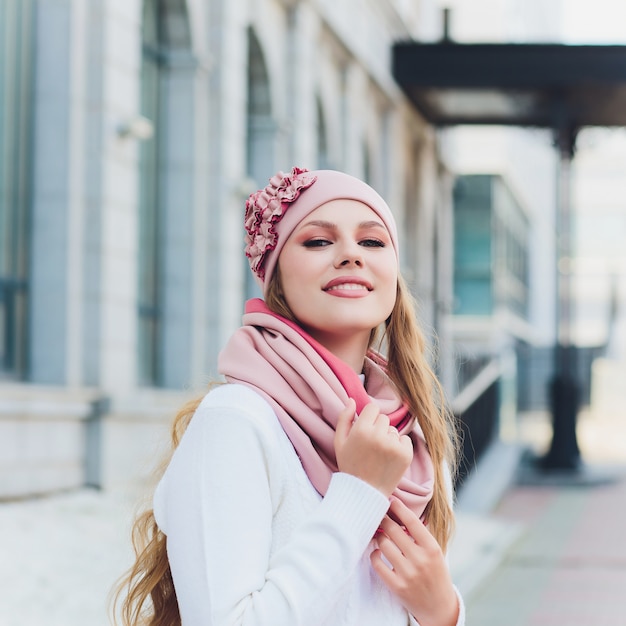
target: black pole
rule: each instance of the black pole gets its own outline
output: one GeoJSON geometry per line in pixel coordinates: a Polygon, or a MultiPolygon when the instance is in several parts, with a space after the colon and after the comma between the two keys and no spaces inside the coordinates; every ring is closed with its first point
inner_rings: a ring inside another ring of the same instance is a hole
{"type": "Polygon", "coordinates": [[[540,459],[540,467],[545,470],[576,471],[581,468],[581,458],[576,434],[577,418],[581,400],[581,389],[577,374],[577,351],[572,342],[571,326],[572,322],[571,265],[571,164],[574,154],[577,128],[560,123],[555,132],[555,142],[559,151],[559,165],[556,228],[556,286],[557,290],[556,307],[556,342],[554,352],[554,367],[553,376],[549,386],[549,394],[552,417],[553,434],[550,447],[546,455],[540,459]]]}

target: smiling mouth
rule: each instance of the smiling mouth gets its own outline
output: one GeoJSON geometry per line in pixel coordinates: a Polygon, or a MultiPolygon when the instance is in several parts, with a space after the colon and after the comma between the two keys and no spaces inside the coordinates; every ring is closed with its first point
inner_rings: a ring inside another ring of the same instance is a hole
{"type": "Polygon", "coordinates": [[[351,283],[343,283],[334,285],[325,289],[325,291],[345,290],[358,291],[370,291],[370,289],[363,284],[351,283]]]}

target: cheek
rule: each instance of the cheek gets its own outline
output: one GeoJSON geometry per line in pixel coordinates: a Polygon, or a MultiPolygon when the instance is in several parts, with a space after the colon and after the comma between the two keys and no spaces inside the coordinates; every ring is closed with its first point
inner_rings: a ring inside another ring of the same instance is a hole
{"type": "Polygon", "coordinates": [[[390,314],[394,307],[397,299],[398,283],[398,271],[393,271],[386,277],[385,282],[387,286],[385,290],[385,300],[390,314]]]}
{"type": "Polygon", "coordinates": [[[394,255],[383,260],[378,267],[382,280],[395,286],[397,285],[399,273],[398,263],[394,255]]]}
{"type": "Polygon", "coordinates": [[[396,303],[397,297],[397,289],[396,285],[392,283],[388,291],[386,300],[387,316],[391,315],[396,303]]]}
{"type": "Polygon", "coordinates": [[[289,257],[285,257],[285,262],[281,269],[281,284],[283,296],[290,309],[295,313],[302,301],[307,300],[306,295],[306,288],[308,284],[308,278],[303,270],[304,266],[301,260],[289,257]],[[295,272],[294,268],[299,268],[295,272]]]}

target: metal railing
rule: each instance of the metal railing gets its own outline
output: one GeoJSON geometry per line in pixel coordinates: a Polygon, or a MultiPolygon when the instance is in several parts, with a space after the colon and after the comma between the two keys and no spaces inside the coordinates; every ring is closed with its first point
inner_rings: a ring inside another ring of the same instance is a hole
{"type": "Polygon", "coordinates": [[[456,485],[460,485],[472,470],[495,436],[499,419],[499,384],[502,373],[501,365],[498,359],[492,359],[486,362],[482,361],[482,365],[466,383],[450,404],[451,409],[457,419],[462,438],[461,447],[461,457],[456,485]]]}

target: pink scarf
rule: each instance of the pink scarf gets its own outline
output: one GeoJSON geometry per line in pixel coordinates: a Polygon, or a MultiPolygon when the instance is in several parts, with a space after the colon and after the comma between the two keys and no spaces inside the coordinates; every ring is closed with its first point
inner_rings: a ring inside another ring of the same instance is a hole
{"type": "Polygon", "coordinates": [[[432,462],[420,428],[398,396],[385,372],[386,359],[371,350],[365,364],[365,388],[356,372],[307,334],[296,324],[270,311],[263,300],[253,299],[247,302],[242,327],[235,332],[219,356],[218,367],[228,382],[246,384],[262,395],[273,407],[280,423],[294,447],[313,486],[323,496],[337,467],[333,441],[337,417],[351,396],[355,401],[358,414],[369,402],[375,402],[402,434],[409,434],[413,441],[415,452],[413,460],[394,494],[421,517],[432,496],[434,477],[432,462]]]}

